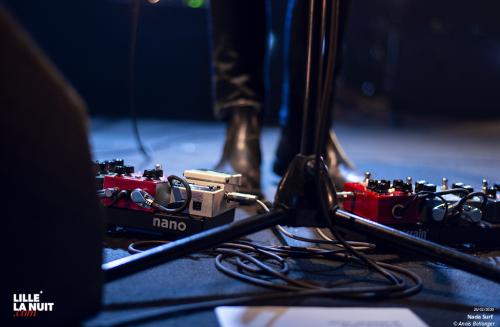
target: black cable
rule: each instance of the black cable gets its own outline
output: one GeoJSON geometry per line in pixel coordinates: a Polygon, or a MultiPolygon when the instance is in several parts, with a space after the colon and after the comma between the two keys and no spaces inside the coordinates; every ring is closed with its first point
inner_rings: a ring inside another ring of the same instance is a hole
{"type": "MultiPolygon", "coordinates": [[[[305,237],[288,232],[286,229],[279,225],[278,224],[277,228],[280,233],[289,238],[300,241],[305,242],[320,244],[326,244],[338,246],[343,248],[342,244],[338,241],[331,239],[316,239],[305,237]]],[[[347,241],[352,246],[360,250],[370,250],[375,248],[374,244],[363,242],[347,241]]]]}
{"type": "MultiPolygon", "coordinates": [[[[329,288],[310,281],[297,280],[287,276],[290,270],[286,258],[319,258],[329,261],[340,261],[346,263],[350,262],[365,267],[367,259],[354,252],[354,257],[348,253],[357,250],[348,248],[353,244],[342,239],[341,235],[336,236],[343,248],[339,248],[337,242],[328,241],[326,244],[338,247],[334,249],[311,247],[266,246],[247,241],[236,241],[222,244],[216,248],[204,252],[215,256],[215,264],[217,269],[223,273],[233,278],[262,287],[285,291],[300,292],[305,289],[314,289],[320,291],[329,288]]],[[[377,297],[412,294],[421,288],[421,282],[418,277],[402,268],[378,262],[371,262],[376,266],[375,270],[388,280],[392,284],[373,288],[365,295],[366,289],[352,286],[343,296],[356,298],[377,297]],[[387,271],[401,273],[414,281],[415,285],[408,287],[401,278],[387,271]]],[[[129,253],[135,253],[142,252],[144,248],[164,244],[168,241],[141,241],[129,244],[129,253]]],[[[266,211],[270,210],[260,199],[255,201],[266,211]]],[[[310,242],[316,242],[321,240],[301,238],[310,242]]]]}
{"type": "Polygon", "coordinates": [[[129,112],[131,117],[134,136],[139,150],[147,160],[151,159],[151,156],[146,149],[141,137],[138,125],[138,117],[136,109],[135,86],[135,70],[136,54],[138,30],[139,26],[140,8],[141,0],[133,0],[131,3],[131,33],[130,37],[129,60],[129,93],[129,112]]]}
{"type": "Polygon", "coordinates": [[[323,84],[325,79],[325,75],[327,75],[324,70],[325,61],[326,53],[328,45],[328,40],[326,40],[327,18],[327,13],[328,3],[333,0],[321,0],[321,6],[319,28],[319,50],[317,54],[318,56],[318,61],[317,72],[318,70],[317,79],[317,90],[319,90],[316,95],[317,97],[316,103],[320,105],[322,104],[323,88],[323,84]]]}
{"type": "Polygon", "coordinates": [[[485,193],[481,192],[473,192],[469,193],[465,196],[457,203],[457,207],[459,211],[462,211],[463,207],[467,200],[471,199],[474,197],[482,197],[483,201],[481,203],[481,209],[484,210],[484,208],[486,205],[488,200],[488,196],[485,193]]]}
{"type": "Polygon", "coordinates": [[[454,189],[450,189],[441,191],[433,192],[433,194],[441,195],[454,194],[461,194],[466,195],[469,193],[470,193],[467,189],[461,188],[452,188],[454,189]]]}
{"type": "MultiPolygon", "coordinates": [[[[154,209],[162,211],[169,213],[178,213],[183,211],[190,205],[192,197],[192,191],[190,186],[188,182],[183,178],[179,177],[175,175],[171,175],[166,178],[172,188],[176,183],[178,183],[183,186],[186,192],[186,197],[182,201],[178,201],[170,203],[166,206],[159,203],[150,195],[144,192],[145,196],[147,195],[150,199],[154,201],[154,209]]],[[[127,190],[117,190],[116,194],[113,197],[111,203],[106,206],[112,207],[121,199],[125,197],[130,198],[131,191],[127,190]]],[[[153,207],[153,205],[150,206],[153,207]]]]}
{"type": "MultiPolygon", "coordinates": [[[[421,191],[415,194],[415,195],[410,202],[412,205],[417,203],[415,200],[419,198],[437,198],[441,201],[444,208],[444,209],[443,218],[444,216],[443,222],[445,221],[449,214],[449,206],[448,201],[442,196],[448,194],[453,194],[451,193],[446,193],[442,194],[441,192],[421,191]]],[[[403,207],[407,210],[408,206],[406,203],[403,207]]]]}
{"type": "Polygon", "coordinates": [[[191,202],[192,195],[192,191],[190,186],[188,182],[183,178],[179,177],[175,175],[171,175],[166,178],[169,182],[171,187],[175,186],[174,185],[174,181],[178,182],[185,188],[186,194],[186,198],[181,201],[175,202],[171,205],[175,206],[175,208],[165,208],[165,212],[176,213],[181,212],[187,208],[191,202]]]}
{"type": "MultiPolygon", "coordinates": [[[[330,103],[333,98],[332,94],[334,77],[332,76],[335,71],[335,61],[337,48],[338,30],[338,19],[339,5],[337,1],[332,1],[331,11],[331,15],[329,23],[329,50],[327,53],[327,67],[331,70],[331,74],[326,75],[332,79],[325,82],[325,86],[321,88],[321,102],[318,106],[318,112],[316,122],[315,173],[316,189],[320,204],[320,208],[322,215],[335,238],[341,243],[348,253],[352,255],[351,260],[358,260],[381,275],[391,283],[394,287],[401,287],[402,280],[386,269],[387,265],[381,265],[369,258],[346,242],[337,230],[331,219],[337,207],[331,209],[322,187],[323,186],[335,196],[335,188],[328,175],[328,170],[322,159],[322,145],[324,144],[328,126],[326,123],[327,110],[329,110],[330,103]]],[[[320,70],[319,74],[323,73],[320,70]]]]}
{"type": "MultiPolygon", "coordinates": [[[[466,202],[468,200],[474,197],[480,197],[484,200],[481,203],[480,209],[483,210],[487,203],[488,199],[487,195],[482,192],[469,192],[468,190],[461,188],[456,188],[447,190],[435,192],[429,191],[421,191],[415,194],[410,203],[415,203],[416,198],[438,198],[442,203],[444,210],[443,217],[446,218],[442,221],[445,222],[447,218],[454,216],[459,213],[463,210],[463,206],[466,202]],[[463,195],[460,200],[454,203],[450,204],[448,202],[443,196],[449,194],[458,194],[463,195]]],[[[405,204],[405,208],[409,207],[405,204]]]]}
{"type": "MultiPolygon", "coordinates": [[[[329,249],[313,247],[269,246],[260,245],[253,242],[239,240],[222,244],[216,248],[204,252],[214,255],[216,268],[223,273],[233,278],[262,287],[278,290],[273,292],[240,296],[231,293],[216,300],[201,299],[188,304],[178,305],[166,309],[162,313],[148,314],[132,321],[128,320],[116,323],[120,325],[148,321],[153,319],[168,318],[176,315],[213,309],[218,306],[258,303],[265,301],[312,296],[357,299],[373,299],[402,297],[413,295],[422,289],[422,281],[418,275],[401,267],[381,262],[373,262],[380,268],[383,276],[390,281],[390,285],[341,287],[337,286],[324,286],[312,281],[297,280],[287,276],[290,270],[287,258],[317,258],[332,261],[355,264],[361,266],[366,266],[366,260],[349,254],[352,250],[347,242],[333,232],[344,248],[329,249]],[[411,281],[412,285],[407,285],[403,277],[411,281]]],[[[143,248],[167,243],[164,241],[141,241],[130,244],[129,249],[131,253],[141,252],[143,248]]]]}
{"type": "MultiPolygon", "coordinates": [[[[345,249],[332,250],[319,248],[276,246],[264,246],[245,241],[235,241],[228,243],[224,243],[214,249],[204,252],[215,255],[215,264],[217,269],[230,277],[259,286],[284,291],[291,291],[299,293],[304,290],[318,290],[320,295],[323,291],[332,289],[311,281],[297,280],[287,276],[290,270],[286,258],[322,258],[329,261],[339,261],[344,262],[348,260],[361,266],[365,265],[361,259],[348,257],[345,249]],[[285,283],[278,283],[268,279],[273,278],[285,283]],[[273,264],[279,268],[272,267],[273,264]]],[[[337,289],[345,297],[357,298],[376,297],[412,294],[421,288],[421,281],[419,277],[405,269],[389,264],[378,262],[381,267],[401,274],[413,281],[415,285],[408,287],[400,277],[395,277],[395,282],[390,285],[379,286],[366,288],[353,286],[345,289],[336,287],[331,292],[335,294],[337,289]]],[[[129,252],[134,253],[142,252],[146,248],[152,245],[157,246],[168,242],[166,241],[140,241],[129,244],[129,252]]]]}
{"type": "MultiPolygon", "coordinates": [[[[329,238],[320,234],[324,239],[314,239],[296,235],[287,231],[282,225],[276,225],[275,230],[281,237],[278,238],[282,239],[286,237],[300,241],[319,244],[326,244],[338,246],[343,247],[341,243],[335,240],[329,238]]],[[[348,241],[351,245],[359,250],[370,250],[375,248],[376,246],[372,243],[348,241]]],[[[266,204],[260,200],[255,201],[264,211],[269,212],[270,210],[266,204]]]]}
{"type": "MultiPolygon", "coordinates": [[[[326,63],[325,78],[322,84],[318,85],[319,91],[319,100],[317,111],[318,113],[317,118],[316,139],[315,137],[316,145],[315,149],[316,159],[315,166],[317,171],[319,168],[319,158],[324,150],[326,137],[327,137],[329,128],[328,111],[332,109],[332,103],[334,90],[335,70],[338,42],[337,43],[338,37],[339,4],[339,0],[322,0],[325,2],[330,4],[326,5],[324,2],[324,10],[330,9],[328,21],[329,24],[323,24],[323,28],[329,28],[328,33],[324,32],[321,34],[328,37],[324,41],[325,46],[327,47],[326,52],[322,53],[327,57],[326,63]]],[[[323,70],[319,70],[319,75],[323,74],[323,70]]]]}
{"type": "Polygon", "coordinates": [[[113,197],[112,201],[108,206],[108,207],[112,207],[113,206],[121,199],[129,196],[130,195],[130,191],[126,190],[121,190],[113,197]]]}

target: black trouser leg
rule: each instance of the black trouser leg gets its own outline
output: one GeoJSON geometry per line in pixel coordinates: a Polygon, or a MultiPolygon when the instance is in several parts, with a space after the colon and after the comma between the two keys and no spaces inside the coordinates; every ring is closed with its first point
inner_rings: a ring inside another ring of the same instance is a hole
{"type": "Polygon", "coordinates": [[[242,173],[242,191],[260,195],[260,166],[261,162],[260,139],[260,134],[263,110],[263,100],[265,91],[264,74],[264,62],[266,46],[266,9],[264,0],[211,0],[211,9],[212,35],[213,40],[212,49],[214,74],[215,98],[215,114],[217,118],[227,121],[226,139],[222,156],[215,169],[220,171],[242,173]]]}
{"type": "MultiPolygon", "coordinates": [[[[274,171],[280,175],[284,173],[289,163],[300,150],[300,138],[302,130],[302,118],[304,103],[305,73],[306,62],[307,34],[307,23],[308,1],[304,0],[290,0],[289,6],[293,6],[291,21],[289,27],[289,31],[284,31],[289,34],[289,41],[288,50],[285,54],[285,69],[289,70],[285,74],[286,78],[283,88],[283,105],[281,117],[282,134],[277,151],[274,167],[274,171]]],[[[339,41],[339,49],[336,57],[335,70],[335,76],[340,72],[342,52],[342,43],[347,26],[347,22],[349,7],[349,0],[344,0],[340,2],[339,41]]],[[[325,151],[327,160],[338,162],[338,158],[328,158],[328,155],[335,156],[334,151],[325,151]]],[[[332,142],[329,138],[325,144],[329,147],[333,147],[332,142]]],[[[332,112],[330,112],[327,119],[330,121],[332,112]]]]}
{"type": "Polygon", "coordinates": [[[265,90],[263,72],[266,44],[265,0],[211,0],[212,51],[212,56],[214,73],[215,103],[215,116],[220,119],[226,119],[230,111],[235,108],[246,107],[256,111],[258,115],[262,115],[262,105],[265,90]]]}

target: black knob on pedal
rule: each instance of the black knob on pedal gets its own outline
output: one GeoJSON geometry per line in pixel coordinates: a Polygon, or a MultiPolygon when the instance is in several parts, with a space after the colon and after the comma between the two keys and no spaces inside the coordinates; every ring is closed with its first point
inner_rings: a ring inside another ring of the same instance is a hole
{"type": "Polygon", "coordinates": [[[145,169],[144,168],[143,174],[142,176],[146,178],[151,179],[155,178],[155,174],[154,171],[149,170],[145,169]]]}
{"type": "Polygon", "coordinates": [[[394,179],[392,183],[392,187],[396,189],[397,190],[398,190],[403,186],[404,182],[402,179],[394,179]]]}
{"type": "Polygon", "coordinates": [[[125,167],[121,166],[115,166],[114,171],[118,176],[120,176],[126,173],[125,167]]]}
{"type": "Polygon", "coordinates": [[[106,173],[110,172],[111,168],[110,167],[110,161],[108,160],[106,160],[100,163],[101,172],[106,173]]]}
{"type": "Polygon", "coordinates": [[[411,192],[412,190],[412,184],[402,180],[403,179],[397,179],[393,180],[393,187],[396,191],[403,192],[411,192]]]}
{"type": "Polygon", "coordinates": [[[435,184],[427,183],[423,185],[422,190],[422,191],[431,192],[436,192],[437,188],[435,184]]]}
{"type": "Polygon", "coordinates": [[[124,166],[124,159],[117,159],[119,158],[113,160],[113,161],[115,164],[115,166],[124,166]]]}
{"type": "Polygon", "coordinates": [[[390,187],[390,181],[386,180],[379,180],[376,186],[375,187],[374,191],[378,193],[386,193],[389,191],[390,187]]]}
{"type": "Polygon", "coordinates": [[[368,181],[367,188],[371,190],[375,190],[376,186],[377,186],[378,182],[377,180],[369,179],[368,181]]]}
{"type": "Polygon", "coordinates": [[[426,182],[428,181],[422,180],[415,182],[415,192],[417,193],[421,191],[423,191],[424,185],[428,183],[426,182]]]}
{"type": "Polygon", "coordinates": [[[129,175],[133,174],[135,169],[134,170],[134,166],[123,166],[125,174],[128,175],[129,175]]]}
{"type": "Polygon", "coordinates": [[[163,170],[161,165],[160,164],[156,164],[155,167],[154,171],[155,173],[155,177],[158,179],[162,177],[163,177],[163,170]]]}
{"type": "Polygon", "coordinates": [[[163,177],[163,170],[155,170],[153,171],[154,175],[155,180],[156,179],[161,179],[159,178],[163,177]]]}
{"type": "Polygon", "coordinates": [[[95,175],[100,175],[101,173],[100,164],[101,163],[97,160],[92,163],[93,170],[95,173],[95,175]]]}
{"type": "Polygon", "coordinates": [[[109,168],[109,163],[108,161],[98,162],[99,168],[99,172],[102,174],[104,174],[108,172],[109,168]]]}
{"type": "Polygon", "coordinates": [[[492,198],[496,198],[497,189],[493,186],[489,187],[488,187],[485,192],[488,197],[492,198]]]}

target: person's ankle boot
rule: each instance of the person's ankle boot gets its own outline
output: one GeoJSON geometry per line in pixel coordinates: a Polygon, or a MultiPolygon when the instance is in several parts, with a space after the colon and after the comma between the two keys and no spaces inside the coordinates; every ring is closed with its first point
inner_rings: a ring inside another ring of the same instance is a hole
{"type": "Polygon", "coordinates": [[[363,178],[356,172],[355,167],[344,151],[337,138],[335,133],[331,131],[326,141],[325,158],[325,162],[328,168],[329,174],[337,190],[343,190],[345,182],[361,182],[363,178]]]}
{"type": "Polygon", "coordinates": [[[291,132],[290,128],[286,127],[281,129],[281,135],[276,152],[275,158],[272,169],[274,173],[280,176],[284,175],[290,163],[293,159],[300,151],[300,137],[301,133],[295,133],[291,132]]]}
{"type": "Polygon", "coordinates": [[[254,194],[261,195],[260,182],[260,167],[261,161],[260,138],[261,121],[256,111],[249,107],[235,108],[231,110],[228,117],[225,143],[222,156],[215,168],[217,171],[242,174],[242,184],[239,191],[254,194]]]}

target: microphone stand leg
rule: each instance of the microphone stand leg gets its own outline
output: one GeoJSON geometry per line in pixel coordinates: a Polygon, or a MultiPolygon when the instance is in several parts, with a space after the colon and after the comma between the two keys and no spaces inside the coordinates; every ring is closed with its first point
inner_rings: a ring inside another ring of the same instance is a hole
{"type": "Polygon", "coordinates": [[[284,222],[288,219],[289,212],[277,209],[263,214],[257,215],[237,221],[227,225],[221,226],[153,248],[143,252],[132,255],[103,264],[102,268],[104,275],[104,282],[110,282],[131,275],[135,273],[197,252],[215,247],[220,244],[226,242],[269,228],[284,222]]]}

